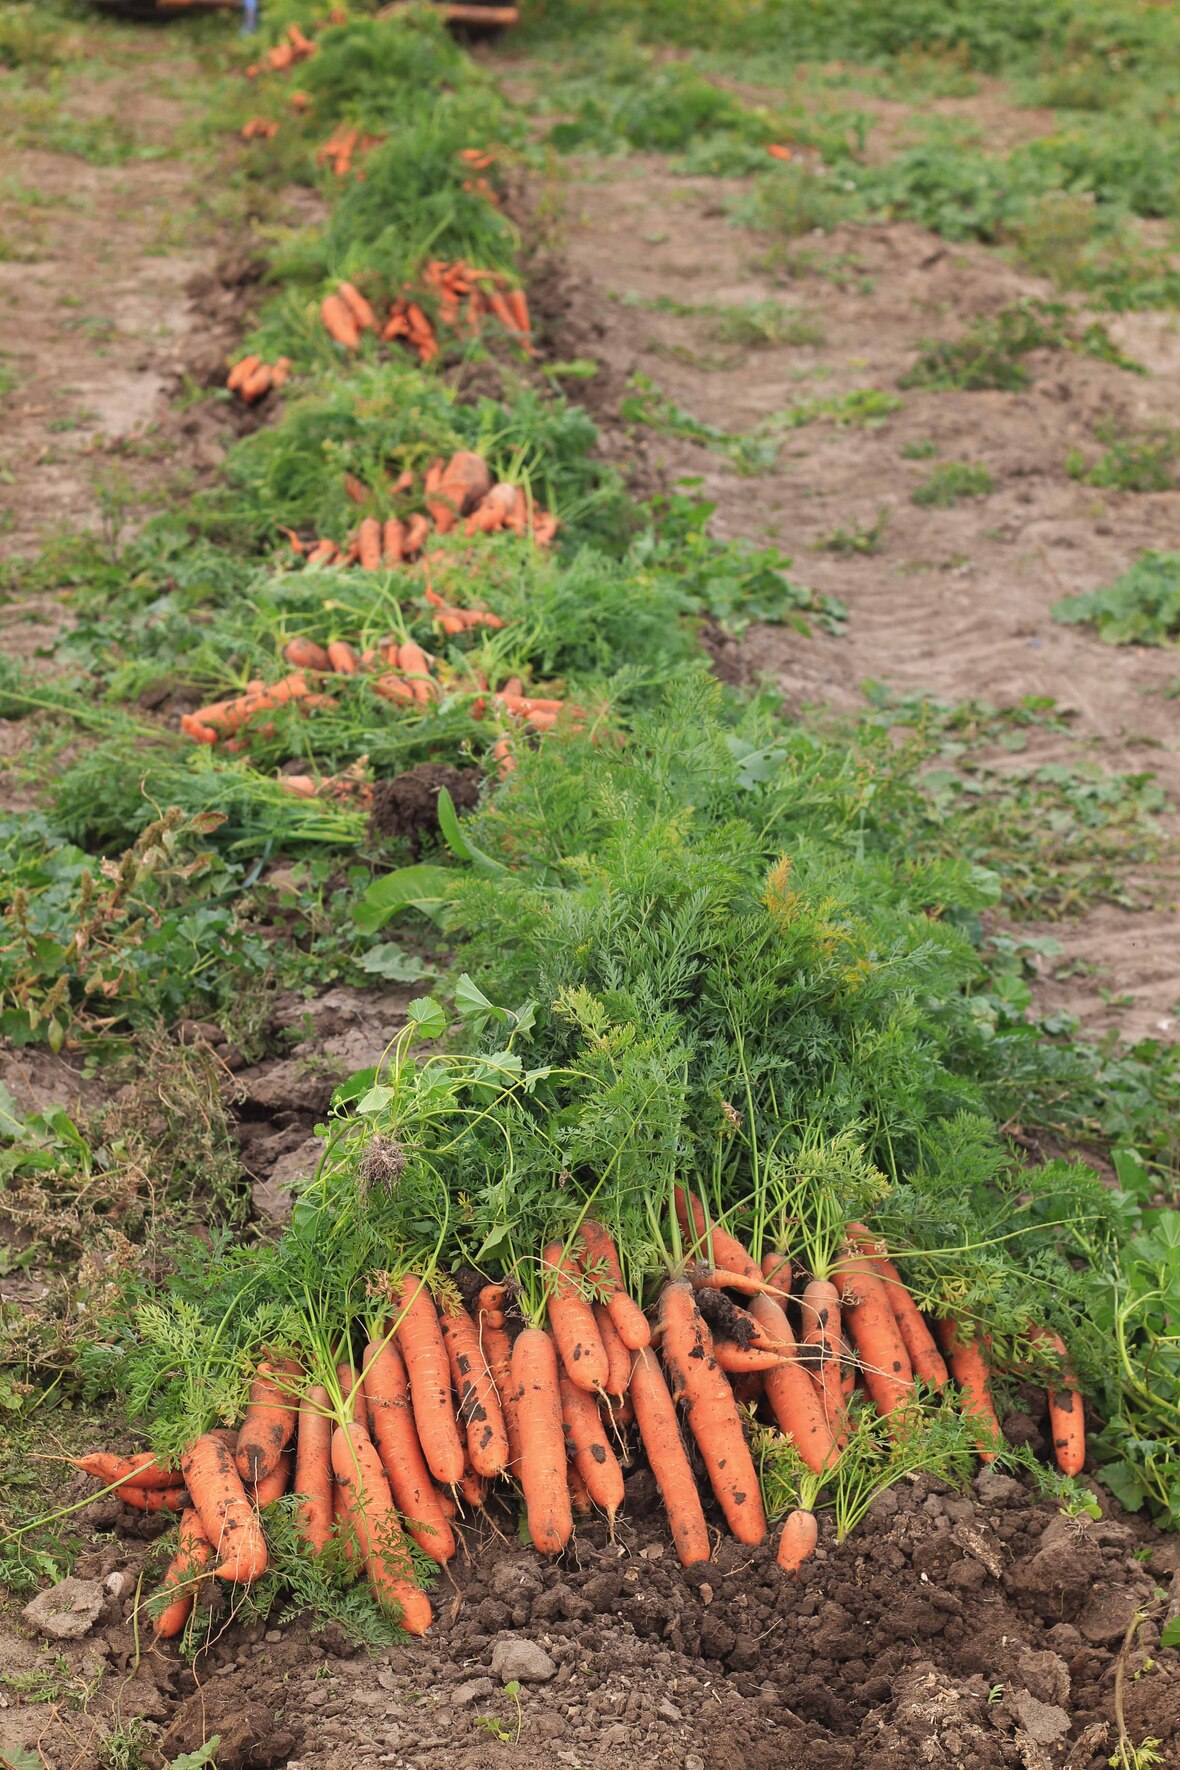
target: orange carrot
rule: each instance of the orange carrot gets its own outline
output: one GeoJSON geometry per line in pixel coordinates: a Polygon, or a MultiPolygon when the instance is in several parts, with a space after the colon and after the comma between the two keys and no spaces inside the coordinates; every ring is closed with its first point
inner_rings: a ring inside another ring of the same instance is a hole
{"type": "Polygon", "coordinates": [[[155,1634],[158,1639],[170,1639],[181,1633],[194,1606],[197,1586],[212,1556],[212,1548],[194,1508],[187,1508],[181,1517],[177,1552],[165,1572],[161,1587],[162,1592],[177,1591],[178,1595],[160,1612],[155,1621],[155,1634]]]}
{"type": "Polygon", "coordinates": [[[416,704],[414,692],[410,685],[401,677],[395,673],[385,673],[373,685],[375,692],[383,698],[410,704],[416,704]]]}
{"type": "Polygon", "coordinates": [[[351,282],[343,281],[338,285],[336,294],[348,309],[358,329],[362,331],[376,329],[376,315],[370,303],[351,282]]]}
{"type": "Polygon", "coordinates": [[[177,1471],[163,1468],[150,1453],[138,1453],[126,1457],[107,1452],[96,1452],[69,1460],[79,1469],[97,1478],[106,1486],[117,1484],[145,1489],[158,1489],[165,1490],[183,1485],[177,1471]]]}
{"type": "Polygon", "coordinates": [[[456,1485],[463,1477],[464,1455],[454,1415],[448,1359],[436,1310],[425,1281],[411,1272],[400,1282],[400,1318],[396,1333],[410,1383],[413,1412],[426,1461],[434,1478],[445,1485],[456,1485]]]}
{"type": "Polygon", "coordinates": [[[333,1427],[327,1390],[319,1384],[310,1387],[300,1401],[298,1413],[296,1465],[294,1482],[295,1492],[303,1498],[294,1516],[297,1528],[313,1553],[320,1554],[326,1546],[332,1530],[332,1478],[330,1449],[333,1427]]]}
{"type": "Polygon", "coordinates": [[[777,1564],[783,1571],[796,1577],[802,1564],[814,1553],[818,1539],[818,1527],[814,1514],[807,1510],[795,1510],[788,1514],[783,1526],[776,1558],[777,1564]]]}
{"type": "Polygon", "coordinates": [[[377,518],[369,517],[362,520],[358,530],[359,562],[362,569],[369,570],[378,570],[382,562],[382,525],[377,518]]]}
{"type": "Polygon", "coordinates": [[[150,1489],[127,1486],[119,1490],[119,1496],[123,1503],[135,1509],[146,1512],[165,1511],[179,1511],[186,1505],[186,1488],[182,1485],[171,1489],[150,1489]]]}
{"type": "Polygon", "coordinates": [[[766,1521],[757,1477],[743,1431],[741,1419],[731,1390],[713,1354],[712,1337],[697,1308],[690,1284],[679,1278],[666,1284],[660,1296],[659,1319],[662,1331],[661,1353],[670,1372],[673,1397],[684,1405],[689,1427],[703,1458],[711,1485],[733,1534],[746,1544],[760,1544],[766,1537],[766,1521]]]}
{"type": "Polygon", "coordinates": [[[586,1219],[580,1228],[580,1257],[583,1269],[588,1271],[597,1286],[616,1329],[625,1346],[633,1352],[650,1343],[650,1327],[639,1305],[627,1294],[615,1243],[605,1227],[593,1219],[586,1219]]]}
{"type": "Polygon", "coordinates": [[[286,1493],[290,1481],[294,1459],[289,1451],[284,1451],[280,1456],[274,1469],[263,1479],[254,1485],[252,1495],[255,1504],[260,1511],[286,1493]]]}
{"type": "Polygon", "coordinates": [[[961,1407],[964,1413],[978,1420],[980,1429],[975,1443],[982,1462],[994,1461],[1003,1437],[990,1392],[988,1367],[979,1337],[965,1338],[953,1318],[943,1318],[935,1322],[935,1330],[948,1364],[950,1373],[959,1387],[961,1407]]]}
{"type": "Polygon", "coordinates": [[[882,1283],[910,1361],[914,1377],[936,1389],[944,1388],[948,1377],[947,1368],[931,1332],[892,1260],[880,1249],[868,1229],[858,1223],[849,1223],[848,1233],[882,1283]]]}
{"type": "Polygon", "coordinates": [[[534,1546],[543,1554],[558,1554],[568,1543],[573,1527],[562,1419],[557,1352],[548,1332],[527,1326],[513,1344],[511,1371],[515,1393],[521,1444],[519,1476],[525,1499],[528,1527],[534,1546]]]}
{"type": "Polygon", "coordinates": [[[833,1275],[841,1296],[842,1321],[858,1353],[867,1389],[879,1413],[884,1417],[903,1412],[914,1400],[912,1368],[884,1285],[863,1253],[842,1254],[833,1275]]]}
{"type": "Polygon", "coordinates": [[[424,1458],[411,1407],[408,1380],[401,1355],[394,1340],[374,1339],[366,1345],[364,1356],[365,1382],[369,1400],[372,1436],[392,1490],[393,1496],[409,1531],[424,1552],[440,1563],[446,1563],[455,1553],[455,1537],[439,1499],[424,1458]]]}
{"type": "Polygon", "coordinates": [[[322,539],[314,542],[309,549],[306,557],[308,566],[315,566],[332,562],[335,558],[338,551],[334,542],[329,539],[322,539]]]}
{"type": "Polygon", "coordinates": [[[593,1312],[607,1356],[608,1372],[606,1391],[611,1398],[619,1398],[625,1395],[629,1383],[631,1364],[631,1349],[625,1345],[606,1307],[597,1301],[593,1306],[593,1312]]]}
{"type": "Polygon", "coordinates": [[[542,1274],[547,1279],[549,1323],[566,1372],[578,1386],[592,1392],[603,1392],[609,1375],[608,1361],[591,1305],[582,1294],[577,1282],[578,1268],[574,1257],[566,1253],[560,1240],[546,1245],[542,1255],[542,1274]]]}
{"type": "Polygon", "coordinates": [[[531,331],[531,325],[527,297],[524,290],[519,287],[507,291],[504,298],[508,311],[517,330],[526,335],[531,331]]]}
{"type": "Polygon", "coordinates": [[[331,667],[329,656],[326,650],[311,640],[303,637],[295,637],[288,642],[283,651],[284,659],[300,670],[328,671],[331,667]]]}
{"type": "Polygon", "coordinates": [[[415,512],[408,517],[405,527],[404,552],[406,558],[411,558],[420,552],[430,533],[430,523],[427,517],[421,513],[415,512]]]}
{"type": "Polygon", "coordinates": [[[412,1565],[398,1520],[388,1482],[376,1450],[364,1429],[354,1423],[335,1429],[332,1441],[332,1463],[347,1522],[351,1525],[363,1556],[375,1598],[395,1615],[403,1628],[412,1635],[425,1635],[433,1620],[429,1600],[413,1580],[412,1565]]]}
{"type": "Polygon", "coordinates": [[[607,1440],[596,1399],[563,1374],[558,1377],[561,1409],[567,1455],[582,1477],[592,1498],[606,1513],[612,1531],[617,1513],[623,1502],[624,1486],[622,1469],[607,1440]]]}
{"type": "Polygon", "coordinates": [[[382,564],[389,566],[401,563],[404,557],[405,541],[405,527],[397,518],[390,518],[383,524],[382,539],[382,564]]]}
{"type": "Polygon", "coordinates": [[[809,1372],[822,1401],[825,1423],[837,1445],[841,1444],[846,1430],[847,1405],[841,1378],[841,1360],[842,1342],[839,1292],[831,1281],[812,1279],[805,1288],[801,1300],[803,1344],[813,1350],[816,1362],[809,1364],[809,1372]]]}
{"type": "Polygon", "coordinates": [[[291,1379],[298,1375],[298,1367],[290,1360],[263,1360],[250,1389],[248,1405],[238,1438],[235,1461],[242,1482],[260,1483],[277,1468],[281,1454],[294,1435],[296,1422],[296,1409],[291,1379]]]}
{"type": "Polygon", "coordinates": [[[333,294],[326,297],[321,305],[320,313],[322,322],[333,340],[353,352],[359,348],[360,332],[354,315],[339,294],[333,294]]]}
{"type": "Polygon", "coordinates": [[[430,676],[429,661],[422,648],[412,641],[401,643],[398,649],[398,668],[409,679],[415,700],[422,704],[428,704],[434,697],[435,686],[430,676]]]}
{"type": "Polygon", "coordinates": [[[1038,1325],[1029,1327],[1029,1339],[1051,1346],[1060,1357],[1063,1376],[1061,1383],[1047,1385],[1047,1396],[1056,1462],[1061,1471],[1068,1476],[1079,1476],[1084,1468],[1086,1455],[1083,1401],[1070,1370],[1065,1344],[1057,1333],[1038,1325]]]}
{"type": "Polygon", "coordinates": [[[214,1553],[220,1558],[214,1572],[235,1583],[248,1583],[260,1577],[267,1565],[266,1547],[260,1524],[237,1471],[234,1456],[225,1440],[207,1433],[188,1446],[181,1461],[189,1494],[214,1553]]]}
{"type": "Polygon", "coordinates": [[[439,1310],[439,1323],[449,1359],[452,1381],[459,1405],[458,1410],[466,1435],[468,1460],[476,1475],[492,1478],[504,1471],[508,1461],[509,1449],[502,1412],[493,1379],[488,1370],[476,1325],[465,1309],[459,1306],[439,1310]]]}
{"type": "Polygon", "coordinates": [[[576,1518],[588,1518],[593,1515],[594,1505],[584,1480],[573,1463],[567,1461],[567,1476],[572,1512],[576,1518]]]}
{"type": "Polygon", "coordinates": [[[477,1314],[481,1319],[496,1313],[500,1313],[501,1319],[497,1325],[503,1325],[503,1314],[509,1302],[509,1290],[507,1284],[491,1282],[482,1286],[477,1296],[477,1314]]]}
{"type": "Polygon", "coordinates": [[[762,1274],[767,1283],[774,1287],[777,1294],[790,1297],[792,1282],[792,1263],[789,1255],[781,1252],[771,1252],[763,1255],[761,1264],[762,1274]]]}
{"type": "Polygon", "coordinates": [[[516,1393],[511,1370],[512,1341],[505,1327],[492,1326],[481,1316],[479,1327],[481,1343],[488,1369],[493,1379],[501,1407],[509,1451],[506,1473],[518,1474],[520,1462],[520,1431],[516,1393]]]}
{"type": "Polygon", "coordinates": [[[248,404],[256,403],[271,387],[273,382],[273,372],[270,366],[261,362],[258,367],[241,382],[238,391],[243,401],[248,404]]]}
{"type": "Polygon", "coordinates": [[[629,1392],[634,1406],[636,1421],[650,1467],[664,1504],[679,1560],[684,1567],[710,1559],[709,1535],[692,1469],[680,1434],[675,1405],[653,1350],[643,1347],[634,1354],[629,1392]]]}
{"type": "Polygon", "coordinates": [[[345,641],[333,640],[328,643],[327,652],[331,670],[336,673],[352,675],[358,673],[358,662],[355,650],[345,641]]]}
{"type": "Polygon", "coordinates": [[[787,1362],[785,1355],[754,1347],[743,1348],[735,1342],[722,1337],[713,1336],[713,1354],[720,1369],[729,1375],[770,1372],[787,1362]]]}
{"type": "Polygon", "coordinates": [[[438,478],[433,498],[427,502],[427,508],[440,535],[449,532],[460,518],[468,513],[491,489],[490,473],[483,459],[471,451],[460,450],[453,455],[438,478]]]}
{"type": "MultiPolygon", "coordinates": [[[[835,1447],[832,1434],[826,1421],[819,1394],[796,1355],[766,1375],[764,1386],[767,1399],[781,1430],[793,1441],[807,1466],[817,1473],[833,1464],[835,1447]]],[[[793,1345],[793,1334],[786,1314],[772,1298],[761,1294],[753,1299],[750,1310],[757,1324],[781,1343],[793,1345]]]]}
{"type": "Polygon", "coordinates": [[[347,1362],[341,1362],[335,1368],[343,1400],[345,1421],[355,1421],[367,1430],[369,1423],[368,1402],[363,1375],[347,1362]]]}
{"type": "Polygon", "coordinates": [[[704,1250],[711,1265],[744,1275],[761,1287],[763,1278],[760,1268],[740,1242],[720,1226],[711,1225],[700,1201],[677,1186],[674,1190],[675,1209],[682,1231],[704,1250]]]}
{"type": "Polygon", "coordinates": [[[226,382],[227,389],[236,392],[261,364],[261,359],[255,355],[248,355],[237,362],[231,369],[226,382]]]}
{"type": "Polygon", "coordinates": [[[465,1465],[464,1473],[458,1490],[465,1505],[474,1510],[479,1510],[484,1504],[489,1486],[487,1479],[476,1472],[469,1465],[465,1465]]]}

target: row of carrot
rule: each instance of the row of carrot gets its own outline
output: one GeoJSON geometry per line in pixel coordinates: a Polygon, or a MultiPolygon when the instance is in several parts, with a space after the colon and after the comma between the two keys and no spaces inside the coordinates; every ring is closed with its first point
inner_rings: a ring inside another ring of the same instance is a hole
{"type": "MultiPolygon", "coordinates": [[[[492,316],[531,353],[531,322],[526,293],[500,272],[472,267],[461,261],[428,260],[422,272],[422,284],[436,305],[437,325],[457,333],[462,328],[472,339],[480,334],[485,319],[492,316]]],[[[320,317],[332,340],[351,352],[358,351],[363,333],[376,332],[384,343],[403,338],[416,352],[424,366],[440,353],[437,329],[409,283],[393,301],[383,321],[370,302],[351,281],[343,281],[321,302],[320,317]]]]}
{"type": "MultiPolygon", "coordinates": [[[[790,1259],[771,1253],[759,1264],[736,1238],[709,1221],[699,1201],[677,1187],[676,1216],[699,1256],[667,1276],[650,1317],[626,1291],[615,1241],[591,1218],[541,1252],[544,1306],[513,1335],[511,1282],[482,1284],[469,1312],[452,1284],[412,1272],[376,1280],[391,1318],[371,1332],[357,1369],[345,1361],[330,1371],[305,1370],[297,1357],[263,1358],[239,1433],[209,1432],[188,1447],[176,1472],[150,1459],[80,1458],[79,1465],[143,1507],[191,1505],[164,1588],[177,1594],[159,1621],[161,1634],[180,1632],[199,1581],[212,1575],[248,1584],[268,1566],[261,1510],[295,1484],[297,1526],[309,1553],[321,1554],[336,1534],[364,1564],[375,1595],[416,1634],[430,1625],[429,1603],[415,1582],[405,1536],[438,1565],[454,1556],[456,1506],[482,1507],[491,1481],[507,1476],[519,1484],[532,1543],[542,1554],[560,1554],[572,1538],[575,1514],[597,1506],[612,1528],[624,1500],[623,1430],[633,1423],[662,1498],[678,1556],[685,1566],[711,1558],[712,1540],[680,1417],[730,1533],[745,1545],[765,1542],[769,1527],[747,1432],[747,1409],[772,1422],[816,1475],[836,1468],[848,1430],[851,1374],[897,1438],[914,1428],[920,1391],[954,1385],[976,1427],[979,1455],[989,1461],[1002,1443],[983,1347],[951,1321],[937,1324],[939,1345],[887,1254],[863,1225],[851,1223],[829,1278],[808,1277],[798,1297],[790,1259]]],[[[1063,1374],[1048,1396],[1057,1460],[1065,1473],[1080,1473],[1085,1455],[1082,1410],[1059,1340],[1032,1329],[1032,1336],[1053,1339],[1063,1374]]],[[[784,1520],[776,1560],[795,1573],[817,1544],[815,1515],[801,1505],[784,1520]]]]}

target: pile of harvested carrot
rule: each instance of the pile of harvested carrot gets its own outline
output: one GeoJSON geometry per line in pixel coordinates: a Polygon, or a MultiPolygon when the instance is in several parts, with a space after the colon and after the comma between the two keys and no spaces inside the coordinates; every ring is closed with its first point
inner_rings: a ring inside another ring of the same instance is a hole
{"type": "MultiPolygon", "coordinates": [[[[512,1281],[483,1283],[468,1310],[451,1279],[430,1283],[416,1272],[376,1275],[369,1289],[388,1301],[388,1321],[368,1337],[354,1369],[351,1342],[336,1348],[330,1369],[305,1368],[297,1359],[263,1356],[239,1431],[208,1433],[187,1448],[179,1470],[161,1469],[149,1458],[88,1457],[78,1463],[139,1508],[185,1510],[179,1552],[164,1581],[177,1594],[157,1625],[161,1634],[179,1633],[203,1579],[250,1583],[268,1564],[262,1511],[290,1488],[299,1496],[295,1516],[308,1553],[321,1554],[335,1533],[364,1565],[376,1596],[415,1634],[430,1626],[430,1605],[412,1578],[404,1532],[439,1565],[454,1556],[458,1510],[482,1508],[497,1478],[518,1485],[532,1542],[542,1554],[559,1555],[572,1539],[575,1516],[601,1510],[612,1529],[624,1500],[624,1469],[638,1440],[661,1494],[676,1551],[683,1565],[709,1560],[713,1545],[693,1461],[698,1462],[730,1534],[745,1545],[763,1544],[769,1528],[746,1429],[755,1416],[790,1442],[815,1475],[835,1470],[848,1432],[850,1391],[860,1383],[893,1436],[904,1438],[925,1390],[957,1389],[959,1404],[976,1424],[979,1457],[990,1461],[1002,1443],[984,1349],[950,1321],[937,1324],[946,1359],[888,1255],[863,1225],[850,1223],[829,1277],[800,1274],[786,1256],[768,1254],[759,1266],[737,1238],[709,1222],[699,1200],[676,1188],[676,1215],[695,1256],[665,1280],[648,1314],[625,1290],[616,1244],[605,1227],[589,1218],[543,1249],[544,1306],[534,1320],[517,1317],[512,1281]]],[[[1082,1406],[1059,1339],[1050,1339],[1063,1373],[1047,1394],[1057,1461],[1072,1476],[1085,1459],[1082,1406]]],[[[802,1507],[788,1514],[779,1536],[777,1563],[793,1574],[817,1545],[816,1517],[802,1507]]]]}
{"type": "Polygon", "coordinates": [[[285,72],[301,61],[307,60],[317,52],[317,46],[296,22],[288,28],[285,39],[267,51],[260,61],[249,65],[245,71],[247,79],[254,79],[263,73],[285,72]]]}
{"type": "Polygon", "coordinates": [[[272,366],[255,355],[247,355],[232,366],[225,385],[229,391],[236,394],[247,404],[255,404],[271,391],[279,391],[285,384],[292,366],[289,358],[280,356],[272,366]]]}
{"type": "MultiPolygon", "coordinates": [[[[341,124],[316,152],[315,161],[317,165],[329,164],[337,178],[343,178],[353,170],[354,157],[368,152],[383,140],[384,136],[367,134],[351,126],[341,124]]],[[[356,173],[357,180],[363,180],[365,175],[359,168],[356,173]]]]}
{"type": "Polygon", "coordinates": [[[480,335],[486,318],[492,317],[531,354],[531,318],[524,289],[512,286],[501,272],[471,267],[462,261],[429,260],[422,271],[423,294],[419,295],[409,283],[393,301],[383,322],[366,296],[352,282],[344,281],[321,302],[320,317],[332,340],[351,352],[359,349],[362,333],[375,332],[384,343],[403,338],[425,366],[440,354],[439,328],[474,338],[480,335]],[[421,303],[424,299],[434,309],[435,317],[432,321],[421,303]]]}

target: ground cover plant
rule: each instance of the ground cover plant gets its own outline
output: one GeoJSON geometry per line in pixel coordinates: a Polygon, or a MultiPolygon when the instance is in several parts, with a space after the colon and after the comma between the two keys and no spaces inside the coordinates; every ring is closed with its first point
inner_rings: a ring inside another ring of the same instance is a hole
{"type": "MultiPolygon", "coordinates": [[[[1047,763],[1000,770],[982,754],[1066,725],[1051,703],[948,708],[873,691],[867,712],[845,721],[790,718],[776,693],[722,688],[705,668],[699,634],[779,624],[838,643],[845,610],[777,548],[718,543],[693,488],[636,501],[597,451],[595,423],[541,377],[504,169],[526,146],[522,120],[430,14],[330,16],[272,6],[252,76],[225,85],[216,124],[244,140],[249,179],[304,178],[323,198],[323,221],[276,244],[270,293],[214,396],[258,414],[213,487],[114,547],[80,537],[46,562],[78,618],[52,644],[52,671],[6,664],[1,712],[35,735],[23,766],[45,809],[0,829],[5,908],[0,1010],[10,1040],[143,1085],[198,1022],[251,1058],[250,999],[368,979],[408,986],[368,1064],[334,1080],[282,1234],[241,1233],[245,1197],[230,1173],[199,1236],[182,1230],[196,1163],[224,1158],[224,1109],[172,1175],[172,1223],[155,1220],[155,1167],[173,1163],[202,1082],[164,1088],[177,1119],[119,1147],[64,1113],[3,1110],[3,1205],[31,1249],[86,1245],[85,1196],[108,1218],[78,1304],[62,1286],[6,1332],[5,1410],[26,1419],[56,1386],[105,1411],[109,1452],[67,1445],[123,1518],[180,1514],[135,1602],[136,1626],[196,1657],[226,1634],[305,1611],[374,1651],[435,1627],[459,1543],[487,1515],[551,1559],[580,1531],[626,1526],[636,1466],[655,1480],[655,1516],[685,1568],[771,1541],[783,1579],[814,1572],[819,1539],[862,1531],[876,1497],[919,1476],[959,1490],[993,1462],[1076,1519],[1100,1509],[1083,1468],[1146,1520],[1180,1522],[1173,1339],[1177,1072],[1174,1052],[1086,1040],[1065,1018],[1031,1017],[1030,972],[1052,943],[1020,926],[1133,900],[1165,806],[1152,777],[1047,763]],[[1053,1466],[999,1429],[1015,1398],[1045,1420],[1053,1466]],[[400,821],[393,789],[416,777],[426,814],[400,821]]],[[[570,146],[688,149],[701,120],[758,152],[781,139],[688,69],[646,84],[625,66],[611,110],[587,93],[570,146]]],[[[646,381],[629,388],[619,416],[765,471],[787,430],[873,431],[906,415],[902,397],[876,386],[797,404],[741,437],[698,421],[646,381]]],[[[922,357],[925,388],[1019,386],[1034,348],[1114,348],[1056,304],[1022,304],[922,357]]],[[[28,1592],[69,1562],[65,1518],[20,1503],[0,1536],[6,1570],[28,1592]]],[[[987,9],[936,36],[992,67],[1026,52],[987,9]]],[[[948,460],[913,496],[938,511],[991,490],[988,469],[948,460]]],[[[741,308],[713,320],[750,348],[784,343],[776,316],[741,308]]],[[[831,532],[831,552],[874,554],[887,528],[831,532]]],[[[897,43],[854,8],[861,47],[897,43]]]]}

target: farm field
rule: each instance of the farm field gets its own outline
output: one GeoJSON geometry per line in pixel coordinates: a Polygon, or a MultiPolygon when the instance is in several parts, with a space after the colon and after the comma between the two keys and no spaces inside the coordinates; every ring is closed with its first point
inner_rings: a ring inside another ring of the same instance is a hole
{"type": "Polygon", "coordinates": [[[70,0],[0,6],[0,1126],[0,1765],[6,1770],[335,1770],[350,1766],[882,1770],[907,1758],[980,1770],[1145,1770],[1180,1759],[1180,908],[1180,430],[1174,417],[1180,361],[1180,23],[1155,5],[929,0],[534,6],[514,33],[456,41],[430,9],[271,2],[253,39],[224,14],[137,25],[70,0]],[[161,1480],[92,1460],[152,1453],[161,1480]]]}

